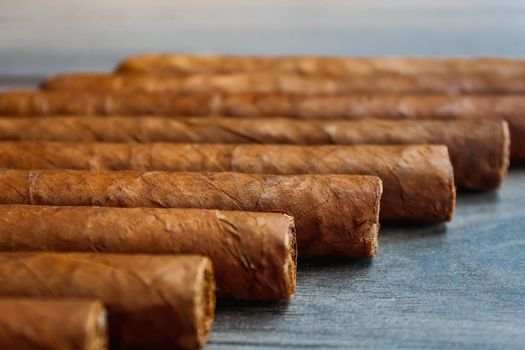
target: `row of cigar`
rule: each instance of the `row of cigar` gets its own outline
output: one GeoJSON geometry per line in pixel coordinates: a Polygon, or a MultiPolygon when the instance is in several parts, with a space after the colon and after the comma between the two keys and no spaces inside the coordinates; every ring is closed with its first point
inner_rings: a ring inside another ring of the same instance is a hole
{"type": "Polygon", "coordinates": [[[289,300],[295,291],[297,257],[334,256],[365,258],[376,255],[380,222],[443,223],[453,219],[457,188],[489,192],[502,186],[510,162],[521,163],[525,156],[525,61],[493,58],[460,59],[204,56],[173,54],[135,56],[124,60],[113,74],[62,74],[46,80],[38,91],[10,91],[0,95],[0,348],[106,349],[109,344],[115,348],[182,349],[200,348],[205,343],[214,317],[215,297],[265,301],[289,300]]]}

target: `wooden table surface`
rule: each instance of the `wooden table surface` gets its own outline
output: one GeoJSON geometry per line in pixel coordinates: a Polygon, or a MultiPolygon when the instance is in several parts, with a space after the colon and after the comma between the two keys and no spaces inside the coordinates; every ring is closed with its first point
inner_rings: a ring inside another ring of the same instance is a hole
{"type": "MultiPolygon", "coordinates": [[[[525,168],[513,167],[503,189],[494,193],[459,193],[456,215],[450,224],[434,226],[386,226],[381,230],[379,255],[372,260],[300,260],[296,297],[288,303],[220,303],[207,349],[323,348],[388,349],[525,349],[525,168]]],[[[102,2],[58,0],[53,2],[0,0],[0,84],[2,88],[31,87],[44,75],[64,70],[108,70],[124,55],[148,51],[173,51],[282,54],[293,53],[381,55],[480,55],[525,56],[525,2],[520,0],[482,1],[336,1],[318,2],[273,1],[250,3],[234,0],[218,3],[210,1],[166,1],[148,2],[115,0],[102,2]]]]}

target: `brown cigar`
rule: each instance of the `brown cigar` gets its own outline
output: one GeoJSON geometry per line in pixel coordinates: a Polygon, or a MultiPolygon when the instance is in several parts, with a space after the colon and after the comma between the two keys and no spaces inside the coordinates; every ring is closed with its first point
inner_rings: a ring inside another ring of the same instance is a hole
{"type": "Polygon", "coordinates": [[[375,256],[377,245],[379,204],[382,188],[380,179],[374,176],[314,175],[281,176],[234,173],[183,173],[118,171],[106,172],[51,170],[36,171],[14,170],[0,170],[0,204],[88,205],[127,207],[158,207],[214,209],[252,211],[274,211],[287,213],[295,217],[299,253],[304,256],[337,255],[360,257],[375,256]]]}
{"type": "Polygon", "coordinates": [[[103,252],[133,254],[198,254],[207,256],[213,261],[219,296],[254,300],[285,300],[291,298],[295,289],[296,254],[293,218],[279,213],[260,213],[194,209],[133,208],[85,207],[60,207],[25,205],[5,205],[0,207],[0,251],[56,251],[103,252]]]}
{"type": "Polygon", "coordinates": [[[107,307],[109,321],[110,343],[114,343],[120,348],[167,349],[193,349],[202,346],[205,342],[213,320],[215,300],[213,290],[214,286],[212,264],[207,258],[198,256],[171,256],[125,255],[74,253],[0,253],[0,296],[15,297],[76,297],[100,299],[107,307]]]}
{"type": "Polygon", "coordinates": [[[93,301],[77,299],[56,299],[0,298],[0,349],[30,350],[38,349],[75,350],[102,350],[107,349],[107,318],[104,306],[98,301],[93,301]]]}
{"type": "Polygon", "coordinates": [[[196,144],[140,144],[124,143],[118,144],[98,143],[0,142],[0,168],[38,169],[111,170],[226,172],[287,175],[312,174],[375,175],[382,180],[384,189],[381,201],[381,218],[386,220],[426,222],[437,222],[449,220],[452,216],[455,198],[453,172],[446,147],[423,145],[393,146],[311,146],[196,144]]]}
{"type": "Polygon", "coordinates": [[[246,118],[279,116],[300,119],[365,119],[369,118],[390,119],[471,119],[478,120],[489,119],[506,120],[509,124],[511,139],[511,153],[515,159],[525,159],[525,119],[522,114],[525,109],[525,96],[478,96],[408,95],[361,95],[339,96],[278,95],[259,94],[209,95],[203,94],[181,95],[169,93],[104,94],[90,93],[44,92],[12,92],[0,94],[0,114],[7,115],[138,115],[202,116],[225,115],[246,118]]]}
{"type": "Polygon", "coordinates": [[[271,73],[240,73],[225,75],[196,74],[188,76],[178,76],[130,74],[113,75],[109,74],[79,73],[75,74],[62,74],[51,78],[43,83],[42,88],[48,90],[80,91],[132,92],[212,93],[276,93],[313,95],[318,94],[381,93],[395,93],[426,94],[431,93],[454,94],[488,94],[525,93],[525,74],[521,80],[513,76],[471,74],[465,75],[450,74],[400,75],[387,74],[383,75],[356,74],[348,76],[312,76],[271,73]]]}
{"type": "Polygon", "coordinates": [[[405,57],[334,57],[312,56],[236,56],[214,55],[166,54],[146,54],[148,55],[131,56],[120,63],[115,70],[120,73],[158,73],[167,74],[222,73],[254,72],[269,71],[281,73],[292,73],[308,75],[330,75],[335,76],[361,74],[390,74],[394,73],[409,74],[427,74],[431,73],[446,74],[474,74],[489,73],[505,75],[525,74],[525,60],[519,59],[485,57],[471,58],[427,58],[405,57]]]}
{"type": "Polygon", "coordinates": [[[238,119],[221,117],[217,118],[185,118],[178,119],[148,116],[131,118],[120,117],[95,118],[74,116],[69,117],[15,118],[0,118],[0,139],[17,141],[32,140],[93,142],[166,142],[197,143],[223,143],[240,144],[251,143],[320,145],[325,144],[442,144],[447,146],[453,166],[455,182],[459,187],[483,190],[497,189],[502,183],[508,169],[510,140],[507,122],[497,120],[452,120],[448,121],[426,120],[354,120],[350,121],[334,120],[315,120],[307,121],[279,118],[238,119]]]}

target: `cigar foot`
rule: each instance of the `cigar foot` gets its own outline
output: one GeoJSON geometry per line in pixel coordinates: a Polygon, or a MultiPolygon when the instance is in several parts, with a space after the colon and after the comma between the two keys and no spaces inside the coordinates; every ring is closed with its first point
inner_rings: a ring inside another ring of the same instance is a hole
{"type": "Polygon", "coordinates": [[[288,299],[292,298],[295,292],[296,282],[297,260],[297,242],[294,222],[293,217],[290,217],[290,224],[286,233],[285,238],[285,263],[283,267],[284,271],[283,275],[288,277],[284,282],[284,289],[288,298],[288,299]]]}
{"type": "MultiPolygon", "coordinates": [[[[201,282],[197,283],[194,304],[194,312],[195,316],[194,321],[194,326],[196,329],[196,339],[199,347],[201,347],[205,344],[209,334],[214,317],[215,305],[215,284],[212,264],[208,261],[203,261],[200,268],[198,280],[201,282]]],[[[187,345],[190,349],[194,339],[190,339],[190,343],[187,345]]]]}
{"type": "Polygon", "coordinates": [[[103,350],[107,349],[108,345],[108,329],[107,312],[102,303],[97,303],[92,305],[87,325],[87,333],[88,335],[85,342],[87,350],[103,350]]]}
{"type": "Polygon", "coordinates": [[[85,350],[108,350],[108,330],[106,309],[100,301],[96,300],[68,298],[64,299],[58,298],[39,298],[10,297],[0,297],[0,349],[32,350],[36,349],[85,350]]]}

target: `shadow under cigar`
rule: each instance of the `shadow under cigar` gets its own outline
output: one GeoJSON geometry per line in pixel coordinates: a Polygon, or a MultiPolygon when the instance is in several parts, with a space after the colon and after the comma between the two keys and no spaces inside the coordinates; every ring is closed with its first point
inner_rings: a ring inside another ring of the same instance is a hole
{"type": "Polygon", "coordinates": [[[511,164],[509,168],[509,172],[520,172],[525,173],[525,163],[520,163],[522,164],[511,164]]]}
{"type": "MultiPolygon", "coordinates": [[[[341,283],[345,284],[350,279],[366,279],[372,269],[374,258],[361,258],[359,259],[347,257],[316,257],[314,258],[300,258],[298,261],[297,282],[298,288],[304,289],[306,286],[318,288],[329,288],[327,289],[340,288],[341,283]]],[[[299,291],[301,294],[303,291],[299,291]]]]}
{"type": "Polygon", "coordinates": [[[447,230],[447,226],[446,223],[432,224],[403,223],[388,222],[387,223],[383,223],[379,235],[380,238],[387,235],[390,237],[401,236],[405,236],[408,238],[417,238],[423,236],[435,235],[439,235],[446,234],[447,230]]]}
{"type": "Polygon", "coordinates": [[[250,301],[246,300],[224,299],[218,299],[216,305],[216,312],[227,311],[246,311],[246,308],[249,307],[250,312],[263,312],[268,313],[272,315],[277,315],[286,312],[290,301],[250,301]]]}
{"type": "Polygon", "coordinates": [[[500,199],[499,193],[497,190],[488,192],[482,192],[470,190],[462,190],[457,192],[457,206],[468,206],[470,205],[481,204],[498,203],[500,199]]]}
{"type": "Polygon", "coordinates": [[[491,199],[498,196],[499,187],[498,189],[490,190],[479,190],[464,188],[457,188],[457,198],[458,200],[464,197],[474,196],[475,197],[485,197],[490,200],[491,199]]]}
{"type": "Polygon", "coordinates": [[[361,258],[359,259],[347,257],[298,257],[298,272],[304,269],[309,269],[315,267],[323,266],[323,268],[335,268],[346,267],[354,269],[362,269],[367,268],[371,266],[374,258],[361,258]]]}

